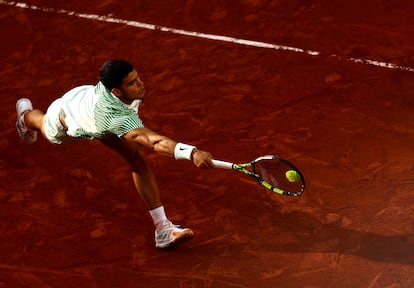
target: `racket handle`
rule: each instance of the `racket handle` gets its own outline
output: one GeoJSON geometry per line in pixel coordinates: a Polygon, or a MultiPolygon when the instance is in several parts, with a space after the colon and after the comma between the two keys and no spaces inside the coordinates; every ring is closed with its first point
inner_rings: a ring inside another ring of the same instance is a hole
{"type": "Polygon", "coordinates": [[[212,160],[213,163],[216,168],[229,169],[233,169],[233,165],[235,164],[229,162],[218,160],[212,160]]]}

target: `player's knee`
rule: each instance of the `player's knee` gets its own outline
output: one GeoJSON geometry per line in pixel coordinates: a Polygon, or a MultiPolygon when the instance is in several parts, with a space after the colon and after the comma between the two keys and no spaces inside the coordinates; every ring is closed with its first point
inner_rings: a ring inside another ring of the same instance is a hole
{"type": "Polygon", "coordinates": [[[134,154],[134,156],[129,159],[128,160],[129,163],[133,171],[140,174],[144,174],[151,170],[148,164],[145,156],[141,149],[137,149],[134,154]]]}
{"type": "Polygon", "coordinates": [[[145,160],[141,159],[140,160],[130,161],[130,165],[133,171],[134,172],[140,174],[145,174],[149,172],[150,170],[150,168],[145,160]]]}

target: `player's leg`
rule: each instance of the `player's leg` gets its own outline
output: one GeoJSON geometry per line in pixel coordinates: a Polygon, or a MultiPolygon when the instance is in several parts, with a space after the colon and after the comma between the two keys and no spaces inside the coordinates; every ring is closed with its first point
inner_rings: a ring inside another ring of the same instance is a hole
{"type": "Polygon", "coordinates": [[[20,136],[25,143],[30,144],[34,143],[37,139],[37,131],[43,131],[43,124],[44,114],[41,110],[34,109],[30,100],[26,98],[22,98],[17,101],[16,104],[17,119],[16,126],[18,132],[20,136]]]}
{"type": "Polygon", "coordinates": [[[156,229],[155,235],[156,245],[159,248],[164,248],[169,246],[182,239],[192,237],[193,233],[189,228],[182,229],[178,226],[171,223],[167,218],[165,214],[164,208],[160,199],[160,192],[154,175],[146,160],[145,154],[141,145],[135,143],[124,139],[114,136],[101,139],[101,142],[119,153],[129,164],[132,169],[132,175],[135,186],[148,208],[156,229]]]}
{"type": "Polygon", "coordinates": [[[28,127],[33,129],[36,130],[41,130],[43,126],[44,119],[44,115],[45,115],[43,111],[36,109],[33,110],[25,114],[24,119],[25,122],[28,127]]]}
{"type": "Polygon", "coordinates": [[[129,164],[132,170],[132,175],[135,186],[148,208],[151,210],[161,206],[160,194],[154,174],[148,165],[144,153],[139,145],[114,136],[101,139],[102,143],[119,153],[129,164]]]}
{"type": "Polygon", "coordinates": [[[24,142],[30,144],[36,141],[37,137],[37,132],[40,131],[46,140],[53,144],[61,144],[73,141],[77,139],[67,135],[67,128],[64,123],[64,115],[61,103],[61,97],[53,101],[48,108],[46,114],[37,109],[33,109],[31,101],[25,97],[17,101],[16,105],[17,117],[16,127],[20,136],[24,142]]]}

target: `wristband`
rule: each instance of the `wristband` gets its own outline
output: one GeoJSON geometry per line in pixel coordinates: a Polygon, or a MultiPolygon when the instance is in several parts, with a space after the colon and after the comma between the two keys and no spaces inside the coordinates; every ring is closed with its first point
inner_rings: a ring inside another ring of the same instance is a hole
{"type": "Polygon", "coordinates": [[[174,156],[176,160],[184,159],[188,160],[192,160],[192,154],[193,150],[197,147],[190,145],[189,145],[182,143],[177,143],[174,149],[174,156]]]}

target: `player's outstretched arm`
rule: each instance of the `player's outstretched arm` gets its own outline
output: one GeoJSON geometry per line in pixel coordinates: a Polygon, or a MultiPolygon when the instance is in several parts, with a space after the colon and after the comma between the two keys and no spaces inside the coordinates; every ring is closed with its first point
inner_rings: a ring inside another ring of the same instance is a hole
{"type": "Polygon", "coordinates": [[[209,168],[214,167],[212,160],[213,158],[211,154],[205,151],[199,149],[193,146],[177,142],[165,136],[159,134],[149,129],[145,128],[137,128],[124,135],[124,138],[128,140],[133,141],[151,149],[160,154],[178,159],[187,159],[192,161],[197,167],[202,168],[209,168]]]}
{"type": "Polygon", "coordinates": [[[159,134],[149,129],[145,128],[137,128],[132,130],[125,135],[124,136],[125,139],[138,143],[146,147],[151,149],[160,154],[171,157],[174,157],[174,150],[177,142],[165,136],[159,134]]]}

